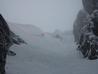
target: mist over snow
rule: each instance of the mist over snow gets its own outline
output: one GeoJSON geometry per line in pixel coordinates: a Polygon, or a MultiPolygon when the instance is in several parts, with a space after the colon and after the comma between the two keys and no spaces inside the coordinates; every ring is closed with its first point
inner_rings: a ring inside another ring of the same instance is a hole
{"type": "Polygon", "coordinates": [[[82,0],[0,0],[0,12],[8,22],[7,22],[11,30],[16,34],[20,36],[27,44],[23,44],[19,46],[18,45],[14,45],[9,49],[16,53],[16,56],[7,56],[6,70],[6,74],[98,74],[98,60],[89,60],[86,58],[84,59],[82,55],[76,49],[77,46],[75,45],[72,30],[73,26],[73,22],[75,21],[77,13],[82,7],[82,0]]]}
{"type": "Polygon", "coordinates": [[[58,29],[62,31],[67,30],[72,30],[73,24],[74,21],[78,12],[82,7],[82,0],[0,0],[0,13],[5,17],[7,21],[19,23],[24,24],[32,24],[37,26],[41,28],[42,29],[44,30],[42,31],[49,32],[54,32],[54,30],[58,29]]]}
{"type": "Polygon", "coordinates": [[[17,46],[17,45],[12,46],[11,49],[12,50],[15,52],[16,52],[16,56],[8,56],[7,59],[6,70],[7,74],[97,74],[98,72],[98,60],[93,60],[93,61],[85,59],[83,59],[81,55],[76,51],[76,47],[74,43],[72,32],[70,31],[63,32],[59,31],[58,30],[53,33],[47,33],[40,30],[41,29],[37,27],[32,25],[26,25],[14,23],[9,23],[10,29],[22,38],[27,42],[27,45],[24,44],[24,45],[17,46]],[[54,36],[59,34],[63,39],[62,40],[59,38],[54,36]],[[32,27],[32,31],[31,29],[32,27]]]}

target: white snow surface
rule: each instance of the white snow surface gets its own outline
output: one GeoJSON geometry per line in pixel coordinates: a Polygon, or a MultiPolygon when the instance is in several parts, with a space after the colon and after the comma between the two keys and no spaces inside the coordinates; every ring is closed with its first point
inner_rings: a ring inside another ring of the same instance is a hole
{"type": "Polygon", "coordinates": [[[63,37],[63,41],[57,38],[56,38],[49,34],[41,35],[44,33],[41,30],[33,26],[29,25],[10,24],[9,24],[10,27],[12,31],[13,31],[26,41],[29,44],[25,45],[25,44],[19,46],[15,45],[11,47],[11,51],[12,50],[16,52],[16,56],[9,56],[7,57],[6,72],[8,74],[98,74],[98,60],[92,60],[84,59],[76,49],[75,43],[74,42],[72,33],[66,32],[63,37]]]}

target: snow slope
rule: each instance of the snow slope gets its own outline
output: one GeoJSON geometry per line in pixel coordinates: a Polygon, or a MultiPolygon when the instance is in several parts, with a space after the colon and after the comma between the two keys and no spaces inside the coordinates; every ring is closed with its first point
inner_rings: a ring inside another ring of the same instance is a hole
{"type": "Polygon", "coordinates": [[[15,51],[17,55],[15,56],[8,56],[7,61],[6,68],[7,74],[98,74],[98,60],[94,60],[92,61],[85,59],[84,59],[78,54],[80,53],[76,51],[76,47],[74,43],[73,36],[73,35],[66,32],[65,35],[64,41],[62,41],[52,36],[47,34],[43,36],[43,32],[37,28],[31,25],[23,25],[13,24],[9,24],[11,29],[28,43],[27,45],[15,46],[17,45],[15,45],[11,47],[11,50],[15,51]]]}

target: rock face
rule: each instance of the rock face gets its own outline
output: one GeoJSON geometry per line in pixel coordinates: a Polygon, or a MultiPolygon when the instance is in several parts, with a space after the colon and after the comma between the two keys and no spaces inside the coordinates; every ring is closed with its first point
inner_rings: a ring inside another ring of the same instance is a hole
{"type": "Polygon", "coordinates": [[[89,14],[91,14],[93,10],[98,9],[98,0],[82,0],[84,8],[89,14]]]}
{"type": "Polygon", "coordinates": [[[10,30],[6,22],[2,16],[1,14],[0,16],[0,74],[5,74],[5,70],[6,58],[9,46],[11,42],[10,37],[10,30]]]}
{"type": "Polygon", "coordinates": [[[6,61],[6,57],[8,53],[9,50],[10,52],[9,48],[14,44],[17,44],[18,45],[22,43],[27,43],[17,35],[11,31],[8,25],[2,15],[0,13],[0,74],[5,74],[5,67],[6,61]]]}
{"type": "Polygon", "coordinates": [[[78,48],[82,53],[84,57],[88,57],[88,59],[93,60],[97,59],[96,54],[96,47],[92,48],[90,44],[92,43],[92,44],[96,45],[98,45],[91,42],[94,41],[96,43],[97,43],[97,41],[95,37],[94,32],[95,31],[96,36],[98,31],[97,30],[98,28],[97,27],[98,23],[97,25],[98,20],[97,16],[98,12],[95,10],[98,10],[98,0],[82,0],[83,4],[83,8],[84,6],[83,10],[80,10],[78,14],[75,22],[73,28],[74,39],[76,43],[77,45],[78,43],[78,48]],[[92,40],[89,40],[92,35],[92,39],[91,37],[92,40]],[[90,53],[87,52],[91,51],[90,52],[90,53]],[[96,30],[95,28],[96,26],[96,30]],[[93,24],[95,25],[92,25],[93,24]]]}
{"type": "Polygon", "coordinates": [[[81,33],[80,29],[86,24],[88,24],[88,16],[89,16],[87,12],[83,10],[80,10],[74,23],[73,28],[74,39],[76,43],[77,42],[78,44],[80,37],[81,33]]]}
{"type": "Polygon", "coordinates": [[[81,33],[80,30],[83,26],[89,23],[88,20],[89,19],[88,16],[96,9],[98,9],[98,0],[82,0],[83,6],[84,8],[81,10],[80,10],[74,23],[73,28],[74,39],[78,44],[80,37],[81,33]]]}

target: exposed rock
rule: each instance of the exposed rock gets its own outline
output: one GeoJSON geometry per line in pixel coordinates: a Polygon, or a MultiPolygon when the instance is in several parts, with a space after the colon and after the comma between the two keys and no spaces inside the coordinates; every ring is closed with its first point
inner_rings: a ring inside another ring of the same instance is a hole
{"type": "MultiPolygon", "coordinates": [[[[10,35],[11,42],[9,46],[9,48],[14,44],[18,45],[23,44],[27,44],[24,40],[17,35],[11,31],[10,30],[11,37],[10,35]]],[[[11,50],[10,51],[9,49],[7,54],[10,56],[15,56],[17,54],[11,50]]]]}
{"type": "Polygon", "coordinates": [[[6,58],[9,47],[10,43],[11,43],[10,36],[10,30],[6,22],[2,16],[1,14],[0,17],[0,74],[5,74],[5,70],[6,58]]]}
{"type": "Polygon", "coordinates": [[[17,44],[20,45],[21,43],[25,43],[26,45],[26,42],[17,35],[11,31],[8,25],[2,15],[0,13],[0,74],[5,74],[5,67],[6,61],[6,57],[9,51],[11,55],[12,54],[14,53],[15,56],[15,53],[14,52],[9,50],[9,49],[13,44],[17,44]]]}
{"type": "Polygon", "coordinates": [[[80,10],[77,16],[77,18],[74,24],[73,28],[73,32],[75,41],[78,45],[78,48],[82,53],[84,57],[88,57],[88,59],[93,60],[97,59],[96,54],[96,47],[91,48],[93,47],[90,46],[94,46],[97,44],[93,45],[90,44],[94,44],[93,41],[97,42],[96,41],[98,40],[95,41],[96,37],[95,39],[94,30],[95,29],[95,32],[97,36],[97,30],[98,28],[94,29],[96,28],[95,27],[98,25],[96,22],[97,22],[98,20],[97,16],[98,12],[97,13],[98,7],[98,0],[82,0],[83,4],[83,8],[84,6],[83,10],[80,10]],[[89,51],[89,56],[88,54],[89,51]],[[95,22],[93,21],[97,21],[95,22]],[[86,34],[87,32],[87,36],[86,34]]]}
{"type": "Polygon", "coordinates": [[[81,10],[79,12],[73,26],[73,31],[74,37],[76,42],[78,43],[81,33],[80,30],[83,26],[89,23],[88,20],[90,18],[88,18],[91,13],[96,9],[98,9],[98,0],[82,0],[83,4],[83,7],[85,7],[81,10]]]}
{"type": "Polygon", "coordinates": [[[24,40],[17,35],[11,31],[10,32],[12,41],[12,45],[15,44],[20,45],[21,43],[26,44],[27,44],[24,40]]]}
{"type": "Polygon", "coordinates": [[[98,0],[82,0],[83,4],[85,10],[90,14],[94,11],[92,10],[98,9],[98,0]]]}

